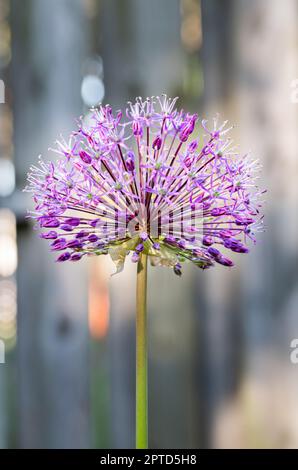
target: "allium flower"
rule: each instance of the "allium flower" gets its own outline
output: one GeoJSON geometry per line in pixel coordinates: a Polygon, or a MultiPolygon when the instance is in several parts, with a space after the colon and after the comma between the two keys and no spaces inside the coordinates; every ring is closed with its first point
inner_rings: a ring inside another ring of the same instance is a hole
{"type": "Polygon", "coordinates": [[[260,228],[263,219],[259,214],[261,192],[256,185],[258,163],[238,154],[227,137],[226,121],[220,126],[215,118],[211,127],[204,120],[197,126],[198,116],[175,109],[176,99],[164,98],[139,99],[126,110],[126,121],[122,123],[122,112],[114,113],[109,105],[92,110],[87,118],[80,120],[78,130],[72,133],[68,142],[61,140],[54,151],[60,156],[56,163],[39,161],[39,167],[33,166],[28,177],[29,184],[26,190],[33,193],[35,208],[31,215],[44,230],[40,237],[50,240],[51,250],[60,253],[56,261],[77,261],[86,255],[110,254],[119,272],[123,267],[126,256],[130,253],[132,261],[138,263],[136,299],[136,448],[148,448],[147,353],[146,299],[147,293],[147,259],[151,259],[151,264],[171,267],[176,275],[181,276],[183,262],[188,260],[204,270],[217,263],[228,267],[234,264],[225,252],[248,253],[247,240],[255,241],[254,232],[260,228]]]}
{"type": "Polygon", "coordinates": [[[205,119],[197,126],[198,116],[175,108],[177,98],[171,100],[165,96],[143,100],[137,97],[135,104],[130,103],[126,112],[126,121],[122,123],[122,111],[114,113],[110,105],[91,110],[89,117],[80,120],[78,129],[72,133],[68,142],[62,139],[54,151],[60,156],[56,163],[40,161],[38,166],[33,166],[28,176],[29,184],[26,190],[32,192],[36,210],[30,214],[44,231],[40,237],[50,240],[51,251],[60,253],[56,261],[77,261],[86,255],[110,254],[117,267],[117,272],[122,269],[126,256],[131,252],[133,262],[138,262],[141,253],[148,254],[152,264],[172,267],[176,274],[180,276],[183,262],[189,260],[202,269],[208,268],[216,263],[226,266],[233,266],[232,260],[226,255],[227,251],[248,253],[247,239],[255,240],[254,233],[261,225],[263,219],[259,214],[261,192],[256,185],[258,163],[238,154],[227,136],[226,122],[219,126],[215,118],[210,128],[205,119]]]}

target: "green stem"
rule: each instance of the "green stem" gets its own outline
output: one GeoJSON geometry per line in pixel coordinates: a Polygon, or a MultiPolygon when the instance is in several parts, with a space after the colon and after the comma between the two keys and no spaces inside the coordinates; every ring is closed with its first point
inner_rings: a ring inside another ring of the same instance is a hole
{"type": "Polygon", "coordinates": [[[147,319],[146,308],[147,286],[147,254],[141,253],[139,263],[138,261],[137,276],[137,296],[136,301],[137,305],[136,320],[136,449],[148,449],[148,409],[147,386],[147,319]]]}

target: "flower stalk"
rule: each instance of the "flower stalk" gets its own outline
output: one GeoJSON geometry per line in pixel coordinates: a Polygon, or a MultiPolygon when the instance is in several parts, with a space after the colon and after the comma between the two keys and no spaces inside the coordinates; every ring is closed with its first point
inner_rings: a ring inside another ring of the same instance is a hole
{"type": "Polygon", "coordinates": [[[136,301],[137,305],[136,318],[136,449],[148,449],[148,387],[147,370],[148,362],[147,339],[147,310],[146,306],[147,292],[147,254],[141,253],[137,268],[137,284],[136,301]]]}

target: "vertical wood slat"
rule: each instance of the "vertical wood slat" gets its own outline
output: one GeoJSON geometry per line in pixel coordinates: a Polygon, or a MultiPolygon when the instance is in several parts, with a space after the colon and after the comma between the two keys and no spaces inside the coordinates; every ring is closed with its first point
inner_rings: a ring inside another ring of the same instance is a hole
{"type": "MultiPolygon", "coordinates": [[[[56,265],[47,245],[22,221],[18,228],[19,265],[17,278],[18,290],[18,378],[19,448],[74,448],[89,447],[88,376],[88,353],[86,265],[56,265]]],[[[75,125],[75,117],[81,113],[80,91],[81,67],[86,45],[85,31],[86,27],[82,3],[78,0],[31,0],[26,2],[12,1],[12,23],[13,43],[12,76],[15,158],[18,188],[22,190],[29,165],[36,161],[39,151],[46,156],[47,149],[61,132],[67,134],[75,125]]],[[[23,197],[23,209],[30,203],[23,197]]]]}
{"type": "MultiPolygon", "coordinates": [[[[293,176],[297,174],[297,129],[298,107],[290,101],[292,79],[297,78],[297,2],[290,0],[286,6],[275,0],[269,3],[265,1],[203,0],[203,66],[205,73],[205,95],[209,110],[224,111],[223,115],[239,125],[233,134],[241,144],[241,151],[252,150],[254,156],[261,159],[264,166],[260,184],[269,188],[265,210],[267,231],[258,236],[259,242],[247,258],[238,261],[237,294],[230,305],[238,317],[238,328],[233,330],[226,317],[228,302],[222,298],[220,319],[216,329],[221,330],[220,339],[224,339],[224,331],[230,331],[229,343],[238,342],[240,349],[240,373],[233,394],[224,395],[220,389],[215,402],[216,406],[213,420],[209,422],[211,435],[209,442],[216,446],[271,446],[275,447],[291,445],[298,438],[293,422],[297,417],[294,396],[298,387],[289,360],[289,343],[297,328],[295,317],[295,304],[297,297],[297,288],[294,281],[297,261],[297,218],[292,216],[297,210],[297,191],[293,176]],[[225,9],[225,21],[222,21],[222,9],[225,9]]],[[[221,371],[209,365],[207,385],[209,390],[213,390],[221,371]]],[[[227,348],[224,340],[222,347],[212,350],[213,354],[224,356],[227,348]]],[[[211,290],[206,299],[210,309],[215,302],[207,299],[215,293],[211,290]]],[[[217,319],[207,310],[210,325],[217,319]]],[[[224,280],[219,277],[217,285],[226,286],[226,275],[224,280]]],[[[219,343],[207,334],[209,344],[219,343]]],[[[232,370],[230,366],[225,370],[227,378],[232,370]]]]}
{"type": "Polygon", "coordinates": [[[258,430],[260,438],[265,444],[275,447],[297,447],[297,371],[290,362],[290,342],[298,333],[297,308],[297,237],[298,233],[297,218],[297,190],[298,104],[291,101],[292,81],[298,77],[298,66],[297,51],[298,37],[297,28],[298,6],[296,0],[290,0],[283,5],[277,0],[270,1],[270,6],[266,0],[246,2],[242,0],[235,3],[234,33],[239,38],[235,46],[235,74],[234,87],[241,127],[240,134],[243,148],[250,148],[263,165],[262,184],[267,187],[265,214],[266,233],[259,235],[260,242],[250,255],[248,268],[243,278],[246,294],[243,300],[244,313],[247,320],[247,352],[249,356],[247,363],[247,388],[248,404],[253,410],[251,421],[258,430]]]}
{"type": "MultiPolygon", "coordinates": [[[[230,270],[217,266],[198,279],[199,284],[196,299],[200,313],[197,324],[198,332],[198,357],[199,416],[200,446],[209,447],[214,445],[214,437],[218,416],[224,403],[230,399],[238,388],[241,379],[243,368],[243,324],[240,305],[241,301],[240,285],[241,265],[242,260],[238,256],[236,260],[236,268],[230,270]]],[[[232,82],[234,70],[233,65],[233,56],[234,46],[232,28],[233,0],[215,0],[207,1],[203,0],[201,4],[202,8],[202,28],[203,32],[202,55],[202,62],[204,77],[204,93],[203,98],[204,116],[211,121],[216,114],[220,112],[220,120],[232,119],[233,93],[232,82]]]]}

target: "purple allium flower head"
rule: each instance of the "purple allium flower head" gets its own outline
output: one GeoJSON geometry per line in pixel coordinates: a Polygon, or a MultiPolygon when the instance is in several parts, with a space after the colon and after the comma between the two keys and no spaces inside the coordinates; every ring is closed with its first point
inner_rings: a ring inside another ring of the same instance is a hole
{"type": "Polygon", "coordinates": [[[262,192],[256,185],[259,166],[257,161],[252,161],[248,155],[239,155],[232,146],[232,142],[227,136],[227,121],[219,125],[216,117],[210,125],[204,120],[199,123],[197,114],[190,114],[175,108],[177,98],[171,99],[164,96],[137,100],[127,106],[125,123],[120,111],[114,113],[110,105],[91,110],[87,120],[82,118],[76,131],[72,133],[68,141],[58,141],[54,150],[59,156],[56,163],[40,161],[38,166],[33,166],[28,176],[29,183],[26,190],[32,193],[35,209],[30,215],[45,232],[41,234],[42,238],[51,240],[51,251],[62,251],[57,261],[78,261],[85,255],[110,254],[117,267],[117,272],[121,270],[127,255],[132,252],[132,261],[137,262],[142,251],[148,255],[152,264],[172,267],[176,274],[181,275],[183,261],[189,260],[199,267],[205,269],[218,263],[224,266],[232,266],[234,262],[225,256],[225,252],[248,253],[248,239],[255,241],[255,232],[261,228],[262,220],[260,213],[262,192]]]}

